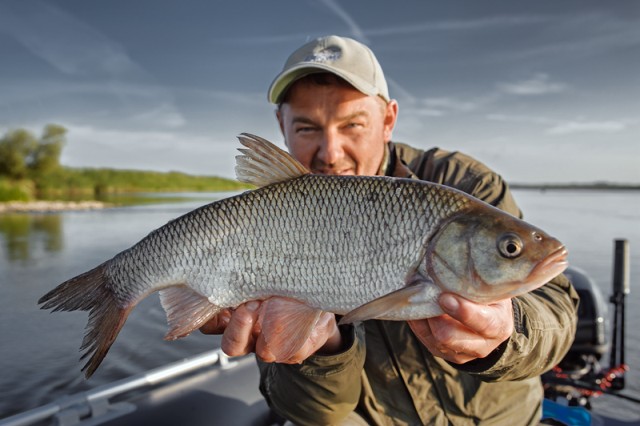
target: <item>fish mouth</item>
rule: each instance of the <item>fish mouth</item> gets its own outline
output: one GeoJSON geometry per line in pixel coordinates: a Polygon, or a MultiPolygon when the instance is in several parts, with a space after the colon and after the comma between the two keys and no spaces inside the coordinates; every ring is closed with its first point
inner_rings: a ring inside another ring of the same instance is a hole
{"type": "Polygon", "coordinates": [[[540,286],[550,279],[553,278],[563,272],[568,266],[568,259],[567,261],[568,252],[565,246],[563,244],[537,265],[534,268],[530,274],[531,281],[537,282],[541,282],[540,286]]]}

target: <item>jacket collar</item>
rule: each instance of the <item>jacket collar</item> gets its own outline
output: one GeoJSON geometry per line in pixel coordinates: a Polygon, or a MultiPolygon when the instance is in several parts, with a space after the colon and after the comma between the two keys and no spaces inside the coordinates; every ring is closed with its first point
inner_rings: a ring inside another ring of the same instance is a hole
{"type": "Polygon", "coordinates": [[[385,176],[389,176],[405,178],[418,179],[418,178],[397,155],[395,144],[391,141],[386,144],[385,154],[377,175],[385,176]]]}

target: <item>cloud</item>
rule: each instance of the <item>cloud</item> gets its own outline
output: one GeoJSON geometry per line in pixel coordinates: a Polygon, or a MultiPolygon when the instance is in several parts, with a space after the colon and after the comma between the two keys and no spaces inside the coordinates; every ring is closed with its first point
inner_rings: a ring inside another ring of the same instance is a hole
{"type": "Polygon", "coordinates": [[[544,124],[548,125],[557,123],[557,121],[549,118],[537,116],[517,115],[504,114],[496,113],[488,114],[487,113],[486,118],[493,121],[512,122],[528,123],[537,124],[544,124]]]}
{"type": "Polygon", "coordinates": [[[150,123],[156,125],[161,125],[165,127],[175,128],[183,126],[186,122],[186,121],[182,114],[176,110],[176,108],[172,105],[167,103],[163,103],[154,108],[142,112],[133,116],[132,119],[143,123],[150,123]]]}
{"type": "Polygon", "coordinates": [[[474,101],[462,100],[450,97],[441,97],[439,98],[427,98],[421,101],[421,103],[429,108],[438,109],[448,111],[459,111],[464,112],[473,110],[477,108],[478,104],[474,101]]]}
{"type": "Polygon", "coordinates": [[[587,122],[577,122],[571,121],[556,124],[547,130],[547,133],[554,135],[566,135],[584,132],[595,132],[610,133],[622,131],[627,127],[625,123],[618,121],[587,122]]]}
{"type": "Polygon", "coordinates": [[[548,74],[543,73],[539,73],[528,79],[516,82],[498,84],[498,88],[503,92],[508,94],[515,95],[529,96],[542,95],[561,92],[566,89],[566,85],[562,83],[552,82],[548,74]]]}
{"type": "Polygon", "coordinates": [[[115,150],[130,151],[140,151],[150,149],[166,148],[178,141],[174,132],[170,131],[163,131],[155,130],[151,131],[129,130],[124,130],[108,128],[102,128],[93,125],[75,124],[67,124],[69,138],[72,142],[76,142],[80,141],[81,144],[96,144],[114,148],[115,150]]]}
{"type": "MultiPolygon", "coordinates": [[[[322,3],[348,26],[353,37],[369,45],[371,37],[384,37],[396,35],[410,35],[428,32],[479,31],[489,29],[512,27],[520,27],[524,25],[546,24],[559,18],[546,16],[501,16],[486,18],[478,18],[454,20],[438,20],[424,22],[406,23],[396,26],[384,26],[373,29],[363,29],[340,4],[333,0],[323,0],[322,3]]],[[[268,35],[237,37],[230,39],[224,39],[218,38],[213,42],[224,43],[249,44],[271,44],[295,42],[312,38],[309,32],[295,33],[275,35],[268,35]]],[[[317,35],[325,35],[324,32],[317,35]]]]}
{"type": "Polygon", "coordinates": [[[182,131],[170,130],[131,130],[72,123],[64,125],[68,130],[68,142],[61,159],[63,164],[75,167],[108,167],[165,171],[175,170],[199,174],[219,175],[233,177],[233,168],[237,145],[226,141],[226,143],[216,142],[212,135],[198,135],[182,131]]]}
{"type": "Polygon", "coordinates": [[[21,117],[25,109],[29,111],[30,116],[50,121],[61,120],[64,124],[68,119],[83,120],[115,120],[119,127],[129,126],[159,128],[174,128],[186,125],[187,121],[183,113],[174,104],[173,97],[164,88],[151,84],[114,81],[61,80],[40,80],[35,81],[23,80],[0,82],[0,90],[5,96],[0,97],[0,110],[7,121],[23,121],[21,117]]]}
{"type": "Polygon", "coordinates": [[[437,98],[427,98],[417,101],[415,99],[411,106],[407,108],[409,113],[421,116],[438,117],[449,115],[453,113],[467,112],[475,110],[478,106],[478,104],[472,101],[465,101],[450,97],[441,97],[437,98]]]}
{"type": "MultiPolygon", "coordinates": [[[[528,79],[516,82],[497,84],[498,91],[491,91],[481,95],[469,98],[464,98],[453,96],[438,97],[419,99],[403,88],[394,81],[390,81],[391,85],[403,98],[403,107],[411,113],[424,116],[439,117],[457,113],[463,113],[476,111],[506,99],[508,95],[525,96],[531,96],[562,92],[566,89],[566,85],[561,83],[552,81],[548,74],[538,73],[528,79]]],[[[489,114],[486,118],[496,121],[531,121],[533,117],[493,114],[489,114]]],[[[556,124],[554,120],[541,119],[548,124],[556,124]]]]}
{"type": "Polygon", "coordinates": [[[34,55],[44,60],[63,74],[75,76],[80,75],[99,74],[111,76],[136,75],[142,71],[120,45],[110,40],[99,32],[61,9],[40,1],[31,1],[27,2],[5,2],[0,4],[0,29],[8,34],[23,45],[34,55]]]}
{"type": "Polygon", "coordinates": [[[402,114],[410,115],[434,117],[442,117],[457,114],[474,112],[494,102],[499,98],[495,95],[491,94],[469,98],[464,98],[452,96],[434,97],[419,99],[415,97],[406,91],[407,98],[402,98],[402,114]]]}
{"type": "Polygon", "coordinates": [[[612,133],[626,130],[628,126],[628,120],[622,120],[593,121],[581,120],[561,120],[538,116],[515,115],[499,114],[487,114],[486,118],[493,121],[514,122],[521,123],[536,124],[544,127],[547,134],[560,136],[578,133],[612,133]]]}
{"type": "Polygon", "coordinates": [[[167,127],[178,127],[185,124],[184,117],[174,104],[173,98],[167,89],[158,85],[154,77],[132,60],[123,47],[92,27],[63,10],[51,4],[36,0],[27,2],[0,2],[0,31],[4,31],[25,47],[29,52],[45,61],[58,72],[71,78],[47,75],[46,79],[22,81],[18,80],[10,81],[0,85],[17,88],[7,91],[7,96],[0,100],[0,105],[24,104],[34,100],[38,106],[57,102],[67,106],[83,104],[85,94],[100,96],[102,104],[99,108],[108,114],[126,113],[126,119],[138,124],[167,127]]]}
{"type": "Polygon", "coordinates": [[[530,61],[544,62],[549,58],[556,58],[561,57],[565,60],[572,60],[578,58],[595,58],[603,54],[609,54],[614,51],[625,49],[636,49],[640,43],[640,27],[632,16],[624,17],[611,12],[616,8],[609,8],[608,12],[584,10],[580,13],[575,13],[570,16],[558,16],[555,22],[549,22],[544,31],[545,37],[542,41],[523,48],[495,53],[489,53],[487,57],[493,60],[530,61]]]}
{"type": "Polygon", "coordinates": [[[546,23],[556,18],[541,16],[509,16],[505,15],[486,18],[477,18],[461,20],[442,20],[403,24],[402,26],[396,26],[384,27],[372,30],[366,31],[366,34],[373,36],[386,36],[404,34],[412,34],[426,32],[440,32],[482,30],[488,29],[528,25],[546,23]]]}

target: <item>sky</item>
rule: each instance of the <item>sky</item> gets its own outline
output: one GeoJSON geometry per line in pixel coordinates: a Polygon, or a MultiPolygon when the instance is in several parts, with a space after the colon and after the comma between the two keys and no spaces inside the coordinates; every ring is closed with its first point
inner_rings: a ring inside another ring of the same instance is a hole
{"type": "Polygon", "coordinates": [[[640,1],[542,0],[523,2],[504,1],[332,0],[215,1],[201,0],[0,0],[0,134],[22,127],[40,135],[46,123],[60,124],[69,130],[61,161],[66,166],[176,171],[233,178],[239,132],[255,133],[283,146],[272,105],[267,102],[266,91],[291,52],[312,38],[332,34],[355,38],[373,49],[386,74],[391,96],[399,102],[399,118],[392,138],[426,150],[434,146],[470,154],[501,174],[507,181],[521,183],[598,181],[640,183],[640,1]]]}

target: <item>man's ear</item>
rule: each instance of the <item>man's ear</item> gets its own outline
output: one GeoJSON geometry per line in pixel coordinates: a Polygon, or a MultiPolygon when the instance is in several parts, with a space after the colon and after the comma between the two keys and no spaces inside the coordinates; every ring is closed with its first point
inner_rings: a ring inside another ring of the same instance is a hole
{"type": "Polygon", "coordinates": [[[276,112],[276,119],[278,120],[278,124],[280,127],[280,133],[281,131],[284,136],[284,123],[282,117],[282,111],[280,111],[280,108],[277,108],[275,112],[276,112]]]}
{"type": "Polygon", "coordinates": [[[399,106],[396,100],[392,99],[386,104],[385,108],[385,112],[383,124],[383,134],[385,142],[389,142],[392,138],[392,133],[396,123],[398,114],[398,110],[399,106]]]}
{"type": "MultiPolygon", "coordinates": [[[[275,112],[276,117],[279,124],[280,129],[283,136],[285,136],[285,135],[283,119],[281,109],[279,108],[277,108],[275,112]]],[[[286,137],[285,137],[285,141],[286,141],[286,137]]]]}

